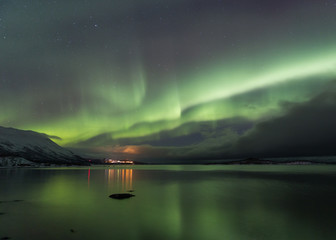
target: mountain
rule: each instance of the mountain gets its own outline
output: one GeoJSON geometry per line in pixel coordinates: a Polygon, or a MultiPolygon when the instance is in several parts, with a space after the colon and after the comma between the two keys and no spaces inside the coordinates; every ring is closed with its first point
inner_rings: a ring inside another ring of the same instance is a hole
{"type": "Polygon", "coordinates": [[[84,159],[72,153],[71,151],[61,147],[49,139],[47,135],[39,133],[32,131],[27,131],[10,128],[0,127],[0,166],[22,164],[29,164],[30,162],[37,163],[69,164],[78,164],[83,165],[87,163],[84,159]]]}

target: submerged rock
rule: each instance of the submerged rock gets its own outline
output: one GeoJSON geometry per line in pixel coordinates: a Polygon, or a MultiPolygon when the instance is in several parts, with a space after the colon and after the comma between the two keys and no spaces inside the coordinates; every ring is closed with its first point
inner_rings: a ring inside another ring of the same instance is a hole
{"type": "Polygon", "coordinates": [[[10,237],[2,237],[1,240],[5,240],[12,239],[10,237]]]}
{"type": "Polygon", "coordinates": [[[110,198],[117,199],[125,199],[130,198],[135,196],[135,195],[128,193],[120,193],[116,194],[113,194],[109,196],[110,198]]]}

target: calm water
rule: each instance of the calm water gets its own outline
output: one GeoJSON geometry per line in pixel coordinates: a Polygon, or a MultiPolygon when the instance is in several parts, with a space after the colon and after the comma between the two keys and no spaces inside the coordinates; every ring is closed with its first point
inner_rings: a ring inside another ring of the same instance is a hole
{"type": "Polygon", "coordinates": [[[140,239],[198,239],[202,240],[221,239],[237,240],[252,239],[309,239],[336,239],[336,207],[336,167],[332,166],[136,166],[127,168],[119,167],[12,169],[0,169],[0,239],[7,236],[13,239],[140,239]],[[113,193],[123,192],[134,189],[135,198],[123,200],[110,199],[108,196],[113,193]],[[24,200],[15,202],[12,200],[24,200]]]}

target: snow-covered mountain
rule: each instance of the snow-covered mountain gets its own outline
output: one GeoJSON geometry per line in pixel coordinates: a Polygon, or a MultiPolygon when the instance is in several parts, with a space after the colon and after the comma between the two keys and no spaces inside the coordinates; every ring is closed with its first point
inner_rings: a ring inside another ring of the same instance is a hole
{"type": "Polygon", "coordinates": [[[21,162],[25,163],[25,159],[26,160],[37,163],[53,163],[68,164],[66,163],[75,164],[84,164],[86,161],[82,158],[74,154],[70,151],[66,149],[61,147],[49,139],[47,135],[39,133],[32,131],[27,131],[10,128],[0,127],[0,165],[9,165],[8,161],[21,162]]]}

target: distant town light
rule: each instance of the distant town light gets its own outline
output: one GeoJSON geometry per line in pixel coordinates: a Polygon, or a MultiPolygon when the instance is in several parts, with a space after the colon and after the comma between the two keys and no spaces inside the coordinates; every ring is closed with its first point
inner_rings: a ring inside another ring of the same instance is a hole
{"type": "Polygon", "coordinates": [[[129,160],[117,160],[111,159],[107,159],[106,158],[105,163],[110,164],[126,164],[133,165],[134,163],[133,161],[129,160]]]}

